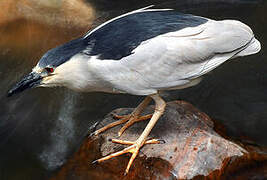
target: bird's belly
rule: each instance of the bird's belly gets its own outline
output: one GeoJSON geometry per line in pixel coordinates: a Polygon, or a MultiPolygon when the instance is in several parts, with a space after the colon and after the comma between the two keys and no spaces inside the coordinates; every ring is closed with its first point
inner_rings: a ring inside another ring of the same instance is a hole
{"type": "MultiPolygon", "coordinates": [[[[151,81],[146,77],[150,75],[142,74],[135,70],[127,68],[129,66],[122,66],[118,63],[119,64],[109,67],[114,67],[109,70],[105,69],[105,72],[103,72],[103,68],[97,70],[98,74],[103,74],[106,76],[103,76],[97,80],[98,82],[93,86],[98,88],[93,91],[98,91],[112,93],[126,93],[136,95],[148,95],[157,93],[160,90],[169,90],[182,89],[196,85],[201,81],[201,77],[195,79],[189,80],[180,80],[173,82],[168,83],[168,82],[163,80],[155,84],[151,84],[151,81]]],[[[89,86],[87,89],[93,90],[89,86]]]]}
{"type": "Polygon", "coordinates": [[[175,90],[188,88],[196,85],[200,83],[203,78],[202,77],[198,77],[198,78],[193,79],[189,81],[190,82],[183,84],[185,85],[180,85],[171,87],[163,88],[159,88],[159,90],[175,90]]]}

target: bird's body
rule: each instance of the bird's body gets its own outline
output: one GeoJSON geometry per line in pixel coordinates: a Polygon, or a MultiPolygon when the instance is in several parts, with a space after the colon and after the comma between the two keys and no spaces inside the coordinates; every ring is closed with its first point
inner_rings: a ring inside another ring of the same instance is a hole
{"type": "MultiPolygon", "coordinates": [[[[67,60],[56,68],[54,72],[63,71],[58,73],[64,75],[52,80],[55,86],[66,86],[71,89],[84,92],[97,91],[116,93],[128,93],[136,95],[144,95],[155,94],[159,90],[180,89],[194,85],[200,82],[201,76],[212,70],[227,60],[235,57],[247,55],[255,53],[260,49],[259,43],[254,37],[252,30],[246,25],[238,21],[232,20],[215,21],[202,17],[178,13],[174,11],[166,10],[159,10],[155,11],[147,10],[140,10],[122,17],[114,20],[96,30],[93,30],[83,37],[55,49],[48,53],[58,53],[57,51],[63,51],[61,58],[67,60]]],[[[42,58],[39,65],[43,66],[49,64],[51,59],[49,55],[42,58]]]]}
{"type": "MultiPolygon", "coordinates": [[[[124,150],[98,160],[99,162],[124,153],[129,152],[133,154],[131,159],[126,170],[127,173],[139,150],[146,142],[146,138],[154,125],[164,111],[165,103],[160,97],[158,92],[164,90],[180,89],[192,86],[199,83],[203,75],[211,71],[226,61],[233,58],[257,53],[261,48],[259,41],[255,38],[251,29],[246,25],[238,21],[232,20],[227,20],[217,21],[202,17],[179,13],[173,10],[162,9],[162,10],[144,8],[126,14],[113,19],[92,30],[82,37],[48,51],[41,59],[31,74],[27,76],[12,89],[9,92],[9,96],[30,87],[43,86],[41,87],[62,86],[78,91],[85,92],[99,91],[113,93],[127,93],[135,95],[147,95],[148,97],[138,106],[134,112],[123,121],[129,120],[124,129],[118,133],[120,134],[129,126],[137,121],[139,115],[152,98],[156,104],[155,111],[148,125],[136,142],[125,143],[132,145],[124,150]]],[[[98,134],[106,129],[101,129],[94,134],[98,134]]],[[[113,123],[109,128],[120,123],[113,123]]]]}

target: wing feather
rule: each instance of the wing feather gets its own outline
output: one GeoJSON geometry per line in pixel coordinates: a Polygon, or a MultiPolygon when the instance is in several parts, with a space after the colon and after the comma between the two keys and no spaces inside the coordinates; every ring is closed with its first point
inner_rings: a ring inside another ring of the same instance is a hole
{"type": "Polygon", "coordinates": [[[141,77],[146,83],[145,88],[158,89],[169,89],[180,88],[185,85],[207,73],[229,59],[236,57],[255,53],[259,51],[260,47],[260,43],[255,38],[250,28],[241,22],[228,20],[224,21],[220,21],[208,20],[208,22],[195,27],[188,27],[178,31],[164,34],[148,41],[136,48],[131,56],[124,58],[122,63],[138,72],[141,77]],[[245,53],[247,49],[251,49],[249,52],[245,53]]]}
{"type": "Polygon", "coordinates": [[[187,14],[183,14],[172,10],[166,9],[144,9],[128,13],[128,14],[120,16],[109,21],[101,25],[86,35],[83,40],[87,44],[87,48],[83,52],[91,56],[98,56],[102,60],[120,60],[124,57],[128,56],[132,54],[134,49],[144,42],[148,40],[164,34],[172,32],[176,32],[185,28],[198,26],[204,23],[208,20],[207,19],[200,17],[187,14]]]}

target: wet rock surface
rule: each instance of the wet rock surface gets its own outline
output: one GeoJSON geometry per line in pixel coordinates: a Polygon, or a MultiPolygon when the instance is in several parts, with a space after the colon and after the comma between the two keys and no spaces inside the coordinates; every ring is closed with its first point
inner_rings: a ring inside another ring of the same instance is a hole
{"type": "MultiPolygon", "coordinates": [[[[124,177],[123,173],[127,165],[130,154],[120,156],[99,164],[91,164],[92,161],[108,154],[121,150],[127,146],[113,143],[109,140],[117,137],[117,133],[122,126],[115,127],[99,135],[85,139],[80,148],[59,171],[52,179],[229,179],[233,178],[242,179],[251,179],[248,177],[262,178],[267,177],[267,161],[266,151],[251,145],[238,144],[224,138],[214,130],[214,123],[205,113],[201,112],[190,104],[183,101],[168,102],[164,115],[160,118],[155,126],[150,133],[149,138],[156,138],[164,140],[165,144],[159,144],[145,145],[140,151],[139,155],[135,160],[128,175],[124,177]]],[[[144,121],[135,124],[124,132],[120,139],[134,141],[139,137],[148,122],[144,121]]],[[[98,126],[98,128],[114,121],[113,117],[110,113],[98,126]]],[[[131,113],[133,109],[116,109],[112,113],[122,115],[131,113]]],[[[145,110],[144,114],[152,113],[155,106],[150,106],[145,110]]]]}

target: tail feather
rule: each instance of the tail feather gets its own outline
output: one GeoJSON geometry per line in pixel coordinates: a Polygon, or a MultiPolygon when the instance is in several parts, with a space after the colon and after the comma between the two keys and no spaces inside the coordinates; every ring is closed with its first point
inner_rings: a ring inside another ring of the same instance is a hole
{"type": "Polygon", "coordinates": [[[259,41],[255,38],[253,38],[250,42],[246,47],[247,48],[245,48],[236,55],[237,56],[244,56],[258,53],[261,49],[261,45],[259,41]]]}

